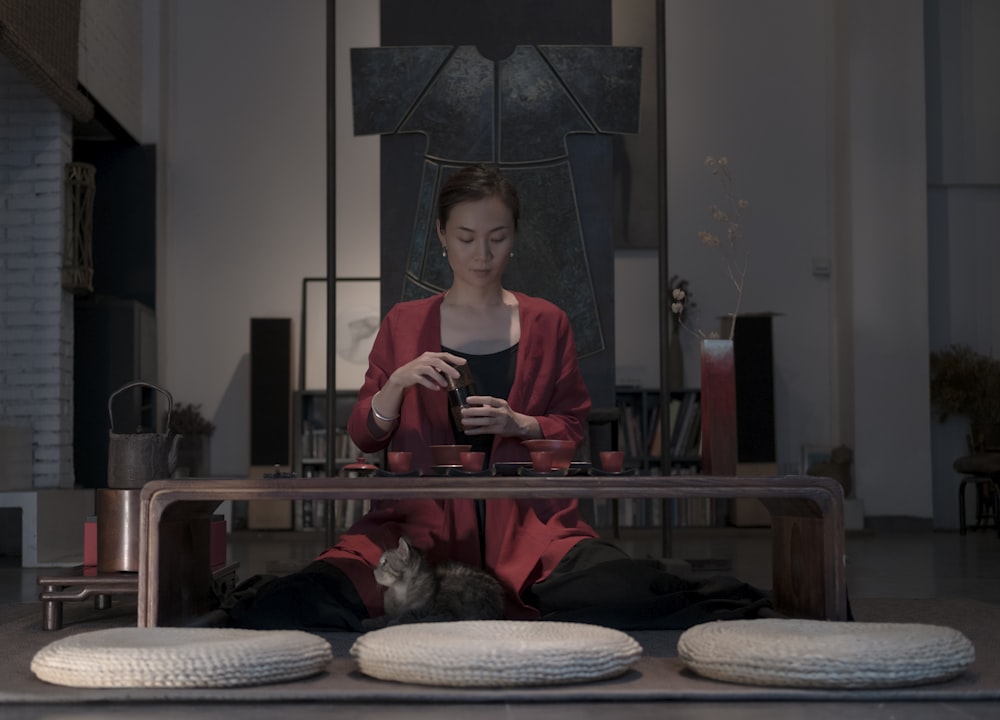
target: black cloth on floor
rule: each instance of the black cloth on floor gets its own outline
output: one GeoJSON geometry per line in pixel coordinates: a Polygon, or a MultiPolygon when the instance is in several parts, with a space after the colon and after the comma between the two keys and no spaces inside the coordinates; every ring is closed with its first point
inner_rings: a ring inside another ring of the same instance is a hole
{"type": "Polygon", "coordinates": [[[599,539],[581,541],[571,550],[547,579],[532,586],[530,603],[539,609],[544,620],[583,622],[624,630],[655,629],[684,629],[708,621],[775,616],[768,594],[734,578],[720,576],[698,581],[684,578],[665,571],[656,561],[632,559],[615,545],[599,539]]]}
{"type": "Polygon", "coordinates": [[[230,627],[255,629],[349,630],[362,632],[362,620],[368,618],[368,613],[355,588],[346,575],[333,565],[324,561],[314,561],[301,571],[273,579],[263,584],[254,592],[248,592],[237,600],[229,610],[230,627]]]}
{"type": "MultiPolygon", "coordinates": [[[[599,539],[586,539],[572,548],[546,580],[534,584],[525,595],[525,603],[539,609],[543,620],[584,622],[624,630],[655,629],[685,629],[705,621],[774,616],[767,594],[734,578],[718,577],[703,581],[688,580],[664,570],[655,560],[634,560],[616,545],[599,539]]],[[[230,603],[230,626],[254,629],[361,630],[368,613],[353,585],[341,571],[326,561],[315,561],[299,572],[255,584],[230,603]]]]}

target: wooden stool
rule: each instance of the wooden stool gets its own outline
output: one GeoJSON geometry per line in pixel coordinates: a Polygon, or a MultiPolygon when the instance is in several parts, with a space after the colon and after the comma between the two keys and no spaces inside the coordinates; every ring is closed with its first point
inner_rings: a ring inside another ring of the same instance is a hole
{"type": "MultiPolygon", "coordinates": [[[[63,625],[63,602],[82,601],[93,597],[96,610],[105,610],[111,608],[113,595],[138,595],[139,582],[138,573],[99,573],[95,567],[78,566],[66,574],[37,577],[37,583],[41,588],[39,598],[42,604],[42,626],[44,630],[60,630],[63,625]]],[[[223,597],[234,590],[238,580],[237,575],[238,563],[212,567],[212,590],[217,597],[223,597]]]]}
{"type": "Polygon", "coordinates": [[[976,522],[970,529],[977,530],[995,527],[1000,538],[1000,453],[984,452],[960,457],[953,464],[954,469],[963,476],[959,486],[959,513],[960,535],[965,535],[967,528],[966,519],[965,488],[970,483],[974,483],[976,491],[976,522]]]}
{"type": "Polygon", "coordinates": [[[71,574],[38,577],[37,582],[41,589],[39,597],[42,603],[42,626],[44,630],[57,630],[62,628],[63,620],[63,601],[80,601],[94,597],[96,609],[103,610],[110,608],[113,595],[127,595],[138,596],[138,577],[136,573],[98,573],[95,567],[81,567],[75,568],[71,574]]]}

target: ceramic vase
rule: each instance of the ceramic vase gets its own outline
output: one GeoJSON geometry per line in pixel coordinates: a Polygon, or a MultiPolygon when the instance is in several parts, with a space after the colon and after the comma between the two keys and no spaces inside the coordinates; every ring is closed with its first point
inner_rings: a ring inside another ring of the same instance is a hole
{"type": "Polygon", "coordinates": [[[734,348],[732,340],[702,339],[701,344],[700,364],[701,374],[701,399],[702,471],[704,475],[735,476],[738,453],[734,348]]]}

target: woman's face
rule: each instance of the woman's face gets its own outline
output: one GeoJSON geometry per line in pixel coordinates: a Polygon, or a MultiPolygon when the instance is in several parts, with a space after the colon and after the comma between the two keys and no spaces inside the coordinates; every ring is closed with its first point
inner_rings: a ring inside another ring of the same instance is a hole
{"type": "Polygon", "coordinates": [[[499,285],[515,243],[515,231],[513,217],[509,209],[499,197],[491,197],[478,200],[462,202],[454,206],[444,228],[438,223],[438,236],[445,250],[456,281],[476,286],[499,285]]]}

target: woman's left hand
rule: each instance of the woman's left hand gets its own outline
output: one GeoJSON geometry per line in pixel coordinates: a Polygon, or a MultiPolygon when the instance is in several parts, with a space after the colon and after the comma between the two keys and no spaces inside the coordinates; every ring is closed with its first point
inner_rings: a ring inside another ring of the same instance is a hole
{"type": "Polygon", "coordinates": [[[540,427],[536,418],[512,410],[506,400],[489,396],[469,396],[466,401],[471,405],[462,409],[462,421],[465,435],[480,435],[491,434],[505,436],[521,437],[526,439],[542,437],[540,427]]]}

